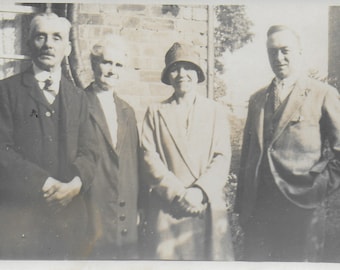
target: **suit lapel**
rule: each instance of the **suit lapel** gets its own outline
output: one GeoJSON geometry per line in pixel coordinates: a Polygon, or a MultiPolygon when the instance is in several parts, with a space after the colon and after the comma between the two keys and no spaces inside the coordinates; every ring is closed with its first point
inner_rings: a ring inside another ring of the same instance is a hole
{"type": "Polygon", "coordinates": [[[187,141],[186,135],[184,130],[178,124],[177,114],[174,112],[176,104],[176,99],[172,96],[167,103],[162,106],[159,110],[160,116],[164,123],[177,149],[184,162],[191,173],[196,179],[198,176],[194,169],[188,156],[188,147],[186,143],[187,141]]]}
{"type": "Polygon", "coordinates": [[[107,125],[104,114],[103,112],[99,101],[92,86],[91,87],[87,92],[88,101],[89,105],[89,111],[90,115],[94,120],[97,124],[101,131],[104,137],[113,150],[115,151],[115,149],[112,144],[112,140],[110,134],[110,132],[107,125]]]}
{"type": "Polygon", "coordinates": [[[272,84],[270,86],[261,93],[260,92],[259,97],[256,98],[255,103],[255,108],[253,114],[254,119],[255,131],[257,135],[258,141],[261,150],[262,152],[263,146],[263,138],[264,118],[264,111],[266,102],[268,98],[268,91],[270,91],[272,84]]]}
{"type": "Polygon", "coordinates": [[[310,89],[306,87],[306,85],[305,80],[298,80],[295,85],[289,97],[288,98],[286,106],[283,111],[280,119],[274,133],[273,140],[274,141],[275,141],[287,125],[294,114],[297,110],[301,107],[309,93],[310,89]]]}
{"type": "Polygon", "coordinates": [[[40,104],[48,108],[50,107],[50,106],[44,95],[39,86],[34,76],[33,68],[32,67],[23,73],[23,84],[27,87],[29,95],[40,104]]]}
{"type": "Polygon", "coordinates": [[[128,108],[122,100],[116,95],[114,97],[116,106],[117,120],[118,125],[117,138],[117,143],[116,150],[118,155],[119,155],[123,147],[126,136],[125,137],[127,129],[128,131],[129,123],[128,108]]]}

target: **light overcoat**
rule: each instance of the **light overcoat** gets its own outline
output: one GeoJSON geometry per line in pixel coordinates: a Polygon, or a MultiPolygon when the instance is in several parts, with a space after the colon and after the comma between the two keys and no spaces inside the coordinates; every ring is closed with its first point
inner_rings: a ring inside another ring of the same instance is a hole
{"type": "Polygon", "coordinates": [[[227,115],[222,105],[203,97],[197,95],[192,111],[187,132],[179,123],[183,117],[178,110],[178,106],[174,95],[160,104],[156,104],[149,107],[144,120],[141,139],[144,158],[145,179],[149,188],[149,203],[147,208],[146,231],[148,245],[144,248],[149,248],[152,252],[148,258],[203,260],[233,260],[233,254],[227,214],[224,190],[229,170],[231,152],[229,138],[229,131],[227,115]],[[192,186],[197,186],[201,188],[208,198],[209,205],[208,209],[201,218],[184,218],[177,220],[170,215],[171,203],[176,196],[182,193],[184,189],[192,186]]]}

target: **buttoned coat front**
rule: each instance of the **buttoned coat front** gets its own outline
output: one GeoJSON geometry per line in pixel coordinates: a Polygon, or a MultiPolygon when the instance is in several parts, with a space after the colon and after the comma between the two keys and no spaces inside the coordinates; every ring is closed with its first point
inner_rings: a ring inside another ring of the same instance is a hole
{"type": "Polygon", "coordinates": [[[228,174],[231,154],[227,115],[221,104],[197,95],[192,111],[187,132],[180,124],[181,117],[186,117],[178,113],[178,105],[174,96],[161,103],[150,106],[145,117],[141,137],[144,159],[145,181],[149,187],[149,203],[147,207],[146,230],[147,240],[145,248],[152,252],[147,258],[203,260],[233,260],[233,252],[231,243],[224,190],[228,174]],[[199,186],[207,196],[209,204],[208,210],[204,214],[203,218],[186,218],[176,219],[171,216],[171,203],[175,197],[182,193],[186,187],[199,186]]]}
{"type": "Polygon", "coordinates": [[[97,155],[95,137],[90,127],[86,97],[82,90],[77,88],[63,76],[60,83],[59,102],[58,139],[49,136],[50,119],[54,113],[34,77],[33,69],[31,68],[24,72],[1,81],[0,86],[0,205],[0,240],[0,258],[5,259],[70,259],[80,258],[74,254],[80,255],[80,242],[84,237],[86,225],[86,210],[82,195],[83,191],[87,190],[92,180],[97,155]],[[83,185],[81,193],[73,199],[71,203],[60,211],[54,211],[43,198],[42,188],[49,175],[63,182],[69,182],[76,176],[80,177],[83,185]],[[58,150],[53,156],[47,157],[48,147],[57,141],[58,150]],[[49,167],[58,167],[56,172],[52,174],[49,167]],[[53,165],[54,160],[58,165],[53,165]]]}
{"type": "Polygon", "coordinates": [[[89,208],[90,226],[90,230],[89,235],[90,239],[89,248],[90,253],[89,258],[96,259],[133,259],[137,258],[137,243],[138,239],[137,235],[138,185],[138,159],[139,139],[135,114],[132,108],[124,101],[114,94],[114,100],[116,109],[118,129],[117,132],[117,144],[115,148],[112,144],[110,133],[98,98],[97,98],[94,84],[92,84],[85,90],[88,98],[90,115],[92,126],[95,131],[98,143],[97,145],[100,155],[95,172],[95,178],[91,187],[87,195],[87,204],[89,208]]]}
{"type": "Polygon", "coordinates": [[[267,87],[257,92],[250,98],[247,118],[244,133],[236,202],[236,211],[240,213],[240,220],[243,225],[253,213],[257,195],[257,188],[259,184],[258,174],[262,156],[267,154],[270,170],[276,184],[286,198],[301,208],[312,209],[317,207],[329,193],[338,188],[340,181],[340,166],[339,162],[340,146],[340,105],[338,92],[333,88],[325,84],[310,78],[304,77],[298,80],[290,95],[283,113],[274,130],[272,139],[269,143],[268,149],[264,149],[263,143],[264,109],[268,94],[267,87]],[[334,156],[324,154],[326,139],[334,156]]]}

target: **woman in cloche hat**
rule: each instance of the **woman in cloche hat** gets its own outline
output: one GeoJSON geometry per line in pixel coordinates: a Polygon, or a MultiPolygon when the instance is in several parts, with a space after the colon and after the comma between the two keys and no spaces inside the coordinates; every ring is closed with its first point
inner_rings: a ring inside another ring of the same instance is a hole
{"type": "Polygon", "coordinates": [[[233,250],[227,214],[224,187],[228,175],[231,155],[227,114],[222,105],[197,94],[196,90],[199,84],[205,80],[204,72],[199,64],[199,55],[191,46],[175,42],[166,54],[165,59],[165,65],[161,79],[163,83],[170,85],[175,89],[171,97],[159,104],[154,104],[148,108],[143,124],[141,139],[143,154],[144,182],[147,186],[148,194],[142,198],[147,201],[145,215],[143,249],[145,259],[188,260],[233,260],[233,250]]]}

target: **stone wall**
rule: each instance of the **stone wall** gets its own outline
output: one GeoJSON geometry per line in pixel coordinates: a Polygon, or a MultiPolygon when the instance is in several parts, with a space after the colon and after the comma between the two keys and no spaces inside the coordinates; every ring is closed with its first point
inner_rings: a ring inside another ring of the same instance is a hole
{"type": "MultiPolygon", "coordinates": [[[[74,13],[73,26],[76,39],[75,53],[79,62],[76,72],[80,79],[82,85],[86,86],[93,79],[89,59],[89,52],[94,42],[98,40],[103,35],[109,33],[121,35],[126,41],[129,49],[129,63],[127,73],[119,90],[120,96],[133,106],[139,123],[143,119],[145,110],[148,104],[162,100],[172,95],[172,88],[161,83],[160,78],[164,63],[164,57],[166,52],[176,40],[193,44],[201,55],[201,65],[206,72],[207,67],[208,13],[207,6],[199,5],[170,5],[143,5],[91,4],[76,4],[74,13]]],[[[199,93],[207,95],[207,82],[200,84],[199,93]]]]}

